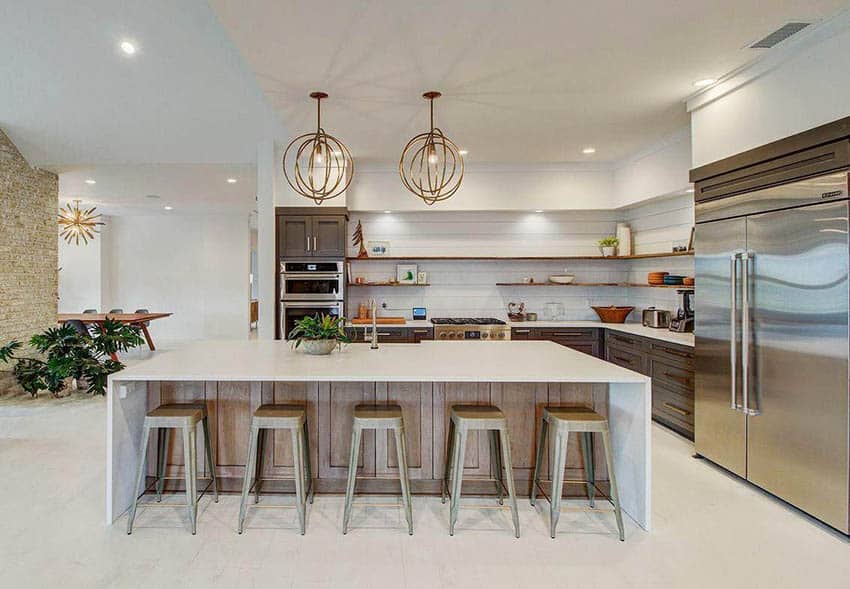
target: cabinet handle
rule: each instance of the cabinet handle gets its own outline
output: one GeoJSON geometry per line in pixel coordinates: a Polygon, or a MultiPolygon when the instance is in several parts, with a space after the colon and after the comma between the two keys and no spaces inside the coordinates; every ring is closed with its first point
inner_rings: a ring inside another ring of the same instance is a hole
{"type": "Polygon", "coordinates": [[[581,337],[586,335],[585,333],[581,332],[554,332],[553,336],[572,337],[581,337]]]}
{"type": "Polygon", "coordinates": [[[379,330],[378,335],[381,336],[389,336],[393,335],[392,333],[388,332],[380,332],[379,330]]]}
{"type": "Polygon", "coordinates": [[[690,386],[690,378],[678,376],[666,371],[662,374],[665,376],[686,386],[690,386]]]}
{"type": "Polygon", "coordinates": [[[634,340],[620,336],[613,336],[612,339],[621,341],[622,342],[629,344],[634,344],[635,342],[634,340]]]}
{"type": "Polygon", "coordinates": [[[420,330],[416,329],[415,328],[414,333],[418,334],[427,335],[428,331],[424,329],[420,330]]]}
{"type": "Polygon", "coordinates": [[[680,357],[688,359],[692,359],[692,354],[684,352],[680,352],[669,348],[659,347],[663,352],[680,357]]]}
{"type": "Polygon", "coordinates": [[[516,329],[515,328],[514,333],[521,334],[526,334],[530,333],[530,330],[528,329],[516,329]]]}
{"type": "Polygon", "coordinates": [[[630,364],[632,364],[632,362],[630,359],[624,358],[620,356],[613,356],[615,360],[616,360],[630,364]]]}
{"type": "Polygon", "coordinates": [[[670,410],[683,416],[687,416],[691,413],[668,402],[663,402],[663,406],[670,410]]]}
{"type": "Polygon", "coordinates": [[[313,251],[317,251],[317,237],[315,236],[313,236],[313,251]]]}
{"type": "Polygon", "coordinates": [[[309,234],[306,238],[306,251],[311,251],[311,246],[310,238],[309,234]]]}

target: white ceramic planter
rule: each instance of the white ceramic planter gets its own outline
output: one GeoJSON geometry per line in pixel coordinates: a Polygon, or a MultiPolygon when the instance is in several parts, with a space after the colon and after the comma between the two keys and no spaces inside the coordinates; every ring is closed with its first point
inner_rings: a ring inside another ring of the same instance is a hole
{"type": "Polygon", "coordinates": [[[613,246],[603,246],[605,247],[601,247],[603,257],[610,257],[615,255],[615,250],[617,249],[613,246]]]}
{"type": "Polygon", "coordinates": [[[339,344],[338,340],[328,339],[326,340],[302,340],[298,347],[304,351],[304,353],[314,355],[329,355],[339,344]]]}

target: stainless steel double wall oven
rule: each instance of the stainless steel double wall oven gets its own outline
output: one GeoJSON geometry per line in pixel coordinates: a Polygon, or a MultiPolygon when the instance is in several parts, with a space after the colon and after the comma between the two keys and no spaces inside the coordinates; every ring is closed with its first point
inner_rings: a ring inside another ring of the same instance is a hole
{"type": "Polygon", "coordinates": [[[281,301],[280,328],[281,339],[286,339],[296,321],[304,317],[325,314],[337,316],[344,316],[345,273],[343,261],[286,260],[280,263],[280,297],[281,301]]]}

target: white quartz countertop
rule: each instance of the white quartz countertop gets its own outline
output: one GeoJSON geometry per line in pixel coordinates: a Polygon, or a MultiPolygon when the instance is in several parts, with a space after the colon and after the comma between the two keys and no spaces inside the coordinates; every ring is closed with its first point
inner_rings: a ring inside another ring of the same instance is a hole
{"type": "Polygon", "coordinates": [[[615,324],[589,320],[561,321],[543,321],[509,322],[511,328],[571,328],[602,328],[690,347],[694,347],[694,334],[672,332],[665,328],[650,328],[638,323],[615,324]]]}
{"type": "Polygon", "coordinates": [[[110,381],[140,381],[155,380],[188,381],[287,381],[416,382],[558,382],[647,383],[648,377],[549,341],[495,342],[472,341],[444,342],[426,341],[419,344],[381,344],[377,351],[365,345],[348,345],[328,356],[312,356],[293,349],[285,341],[201,341],[170,351],[157,352],[151,357],[110,376],[110,381]]]}

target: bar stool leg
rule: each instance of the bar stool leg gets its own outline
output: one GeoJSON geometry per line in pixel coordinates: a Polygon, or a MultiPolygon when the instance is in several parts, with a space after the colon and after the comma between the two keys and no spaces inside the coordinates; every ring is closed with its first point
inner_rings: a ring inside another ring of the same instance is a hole
{"type": "Polygon", "coordinates": [[[358,465],[359,451],[361,435],[361,429],[356,423],[352,431],[352,435],[349,465],[348,477],[346,489],[346,495],[344,511],[343,530],[343,534],[347,534],[352,504],[356,481],[356,473],[358,465]]]}
{"type": "Polygon", "coordinates": [[[168,450],[168,436],[169,432],[168,428],[157,428],[157,470],[156,474],[157,478],[156,486],[157,502],[161,502],[162,495],[164,488],[166,466],[168,450]]]}
{"type": "Polygon", "coordinates": [[[135,516],[138,501],[143,489],[142,485],[144,480],[145,464],[150,432],[150,426],[144,425],[142,437],[142,441],[139,454],[140,454],[139,463],[135,487],[135,491],[128,518],[127,535],[131,534],[135,516]]]}
{"type": "Polygon", "coordinates": [[[593,443],[592,432],[582,432],[580,435],[580,441],[583,458],[585,477],[587,481],[586,486],[587,495],[591,509],[595,507],[595,468],[593,460],[593,443]]]}
{"type": "Polygon", "coordinates": [[[467,428],[460,428],[460,431],[455,430],[454,436],[456,439],[453,444],[453,455],[451,472],[452,488],[450,499],[450,521],[449,534],[453,536],[458,513],[461,488],[462,488],[463,468],[467,435],[467,428]]]}
{"type": "MultiPolygon", "coordinates": [[[[254,489],[255,493],[254,504],[259,503],[260,495],[260,490],[262,478],[262,471],[265,446],[265,438],[267,434],[265,428],[261,428],[258,432],[258,440],[256,464],[254,477],[255,481],[255,485],[254,489]]],[[[295,446],[293,446],[293,451],[295,450],[295,446]]]]}
{"type": "Polygon", "coordinates": [[[402,494],[402,498],[404,506],[406,519],[408,524],[409,535],[413,535],[413,522],[410,489],[408,474],[407,454],[404,427],[394,428],[397,453],[397,458],[402,494]]]}
{"type": "Polygon", "coordinates": [[[449,419],[446,453],[445,454],[444,476],[441,482],[441,502],[445,504],[449,485],[451,480],[451,474],[453,463],[453,456],[454,436],[455,430],[453,420],[449,419]]]}
{"type": "Polygon", "coordinates": [[[548,422],[544,419],[542,419],[540,425],[536,450],[535,463],[534,471],[530,493],[530,503],[533,507],[535,503],[542,465],[543,456],[545,449],[546,437],[548,426],[548,422]]]}
{"type": "Polygon", "coordinates": [[[301,433],[300,428],[296,429],[291,430],[291,436],[294,462],[296,497],[298,515],[301,535],[305,535],[305,507],[306,503],[304,497],[304,478],[303,453],[303,449],[301,445],[301,433]]]}
{"type": "Polygon", "coordinates": [[[569,432],[558,431],[554,437],[555,443],[555,449],[552,470],[552,484],[550,498],[550,536],[553,540],[556,534],[556,530],[560,515],[561,498],[564,478],[564,472],[567,453],[569,432]]]}
{"type": "Polygon", "coordinates": [[[196,468],[196,440],[195,425],[183,426],[184,455],[185,463],[184,468],[186,487],[187,509],[191,527],[191,534],[196,535],[197,509],[197,503],[196,480],[197,473],[196,468]]]}
{"type": "Polygon", "coordinates": [[[497,490],[498,500],[499,505],[503,505],[503,480],[501,456],[501,446],[499,441],[498,432],[494,429],[487,432],[490,443],[491,476],[494,478],[497,490]]]}
{"type": "Polygon", "coordinates": [[[251,431],[249,435],[248,453],[247,456],[248,460],[246,465],[240,504],[240,508],[238,524],[238,533],[242,535],[243,529],[243,525],[246,514],[247,503],[252,479],[251,473],[254,471],[254,462],[256,457],[258,438],[258,428],[252,424],[251,431]]]}
{"type": "Polygon", "coordinates": [[[218,483],[216,473],[216,465],[213,457],[209,426],[207,416],[202,419],[205,444],[206,460],[212,481],[214,502],[218,503],[219,499],[218,494],[218,483]]]}
{"type": "Polygon", "coordinates": [[[499,430],[499,440],[501,447],[509,498],[515,530],[515,537],[520,539],[520,527],[519,518],[514,481],[512,465],[510,440],[508,432],[506,428],[499,430]]]}
{"type": "Polygon", "coordinates": [[[314,488],[312,475],[311,460],[310,443],[309,430],[307,420],[305,420],[303,427],[301,431],[303,437],[304,459],[306,477],[306,481],[308,492],[308,500],[310,504],[313,504],[314,496],[314,488]]]}
{"type": "Polygon", "coordinates": [[[608,429],[601,431],[602,434],[604,449],[610,484],[610,494],[614,505],[615,515],[618,527],[620,540],[624,542],[624,529],[614,469],[613,459],[608,429]]]}

